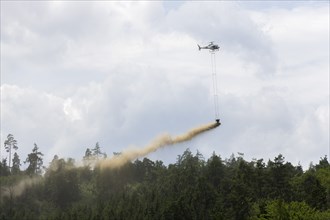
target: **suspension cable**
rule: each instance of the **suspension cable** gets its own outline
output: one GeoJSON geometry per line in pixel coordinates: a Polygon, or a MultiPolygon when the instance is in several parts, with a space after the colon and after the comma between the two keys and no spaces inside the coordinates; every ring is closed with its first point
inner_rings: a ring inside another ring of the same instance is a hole
{"type": "Polygon", "coordinates": [[[219,109],[218,92],[217,78],[216,71],[216,66],[215,51],[210,50],[211,56],[211,65],[212,73],[213,89],[214,101],[214,105],[215,119],[218,120],[219,118],[219,109]]]}

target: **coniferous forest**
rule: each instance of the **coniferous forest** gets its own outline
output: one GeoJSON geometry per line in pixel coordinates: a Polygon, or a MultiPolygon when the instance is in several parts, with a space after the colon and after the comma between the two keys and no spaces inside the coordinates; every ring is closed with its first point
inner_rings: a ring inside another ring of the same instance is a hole
{"type": "Polygon", "coordinates": [[[4,146],[10,157],[5,157],[0,164],[1,197],[0,216],[1,220],[23,219],[78,220],[90,219],[94,220],[109,219],[190,219],[260,220],[271,219],[315,219],[330,220],[330,167],[327,157],[321,157],[317,164],[304,171],[300,165],[295,166],[286,160],[284,156],[280,154],[272,160],[255,159],[251,161],[245,161],[243,154],[233,155],[229,158],[223,158],[214,152],[210,158],[206,159],[199,153],[192,152],[188,149],[178,156],[174,164],[164,165],[162,161],[152,161],[147,158],[136,160],[116,169],[103,169],[91,165],[93,161],[107,157],[102,151],[98,143],[91,149],[87,148],[83,160],[83,165],[78,166],[72,158],[65,159],[55,155],[51,163],[47,165],[43,164],[43,155],[36,143],[24,162],[27,166],[26,170],[21,170],[21,161],[16,151],[18,142],[9,134],[4,146]]]}

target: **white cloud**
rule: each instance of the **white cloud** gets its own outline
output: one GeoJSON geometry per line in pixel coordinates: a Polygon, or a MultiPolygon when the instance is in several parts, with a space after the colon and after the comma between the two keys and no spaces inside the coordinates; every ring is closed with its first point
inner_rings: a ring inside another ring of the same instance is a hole
{"type": "Polygon", "coordinates": [[[80,112],[76,107],[72,106],[72,100],[73,99],[70,98],[66,99],[63,105],[63,110],[66,116],[68,116],[71,121],[81,120],[81,114],[80,112]]]}
{"type": "Polygon", "coordinates": [[[210,56],[206,51],[198,51],[196,44],[215,40],[222,47],[216,56],[219,84],[221,117],[223,124],[220,128],[191,142],[150,155],[155,159],[173,162],[185,148],[198,149],[206,156],[214,151],[227,158],[231,153],[242,152],[248,157],[273,158],[282,152],[286,158],[307,165],[327,153],[329,142],[329,10],[324,4],[311,7],[299,5],[288,8],[272,8],[260,10],[230,2],[186,2],[173,8],[163,8],[162,2],[26,2],[18,4],[14,2],[1,2],[1,71],[2,139],[9,133],[13,133],[19,144],[23,157],[28,154],[35,141],[50,160],[55,154],[81,158],[87,147],[93,147],[97,140],[109,155],[114,151],[120,151],[128,145],[144,145],[156,135],[164,131],[177,134],[199,124],[213,120],[210,56]]]}
{"type": "Polygon", "coordinates": [[[246,11],[232,2],[213,2],[209,3],[199,2],[187,2],[177,10],[169,13],[166,25],[169,29],[189,33],[196,37],[197,40],[205,43],[211,40],[214,40],[221,43],[220,47],[227,53],[232,53],[238,56],[249,65],[253,64],[256,65],[256,72],[254,72],[260,76],[272,74],[276,71],[277,61],[277,57],[275,56],[269,36],[262,32],[246,11]]]}

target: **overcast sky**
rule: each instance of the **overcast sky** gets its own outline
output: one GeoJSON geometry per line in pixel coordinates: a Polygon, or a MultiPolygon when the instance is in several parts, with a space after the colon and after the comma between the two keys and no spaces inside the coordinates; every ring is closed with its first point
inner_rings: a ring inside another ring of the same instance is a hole
{"type": "Polygon", "coordinates": [[[246,160],[254,158],[274,159],[280,153],[295,165],[302,164],[306,170],[311,162],[318,163],[319,158],[329,154],[329,1],[266,2],[155,2],[73,1],[69,2],[51,1],[1,1],[1,156],[7,157],[2,145],[9,133],[14,135],[19,147],[18,154],[23,162],[36,142],[44,156],[46,166],[56,153],[59,157],[81,159],[87,147],[93,148],[98,141],[102,150],[109,155],[131,146],[141,147],[147,144],[156,136],[163,133],[180,134],[196,126],[214,121],[211,66],[210,54],[206,51],[198,51],[197,44],[205,45],[212,41],[220,45],[220,51],[216,53],[221,126],[189,142],[162,149],[148,156],[151,160],[160,160],[172,164],[187,147],[195,154],[198,149],[207,159],[214,151],[224,159],[239,152],[243,153],[246,160]]]}

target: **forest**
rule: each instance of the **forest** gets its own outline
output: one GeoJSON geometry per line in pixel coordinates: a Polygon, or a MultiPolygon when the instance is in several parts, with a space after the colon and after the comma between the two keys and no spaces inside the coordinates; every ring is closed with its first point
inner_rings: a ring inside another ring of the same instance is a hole
{"type": "Polygon", "coordinates": [[[238,153],[226,159],[215,153],[206,160],[200,152],[191,152],[188,148],[178,155],[175,163],[166,165],[160,160],[153,161],[147,158],[142,158],[126,163],[123,167],[112,169],[102,169],[93,162],[107,158],[98,143],[94,147],[86,149],[85,154],[80,165],[71,158],[62,158],[56,155],[46,167],[43,163],[43,154],[36,143],[24,162],[27,169],[21,170],[21,161],[16,151],[18,147],[17,142],[10,133],[4,144],[6,155],[1,155],[0,172],[1,195],[0,200],[0,220],[22,220],[27,219],[72,220],[133,219],[190,219],[258,220],[273,219],[284,220],[289,219],[330,220],[330,166],[327,156],[321,157],[318,163],[305,170],[299,165],[292,165],[281,153],[272,160],[256,159],[250,161],[244,160],[244,154],[238,153]]]}

